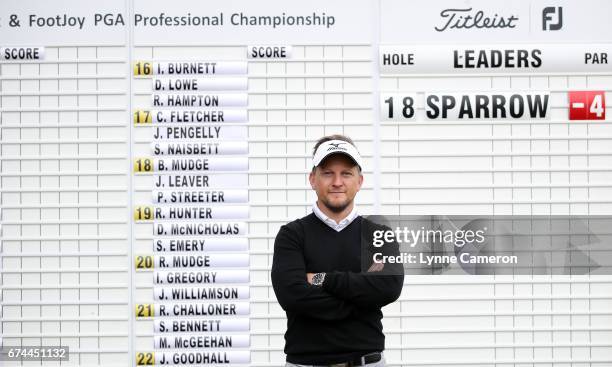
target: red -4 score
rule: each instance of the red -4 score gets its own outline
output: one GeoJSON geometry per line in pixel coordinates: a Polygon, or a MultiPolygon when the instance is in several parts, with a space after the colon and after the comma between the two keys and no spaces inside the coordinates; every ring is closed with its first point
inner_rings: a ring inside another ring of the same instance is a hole
{"type": "Polygon", "coordinates": [[[569,120],[605,120],[605,115],[606,104],[605,99],[605,91],[568,91],[569,109],[569,120]]]}

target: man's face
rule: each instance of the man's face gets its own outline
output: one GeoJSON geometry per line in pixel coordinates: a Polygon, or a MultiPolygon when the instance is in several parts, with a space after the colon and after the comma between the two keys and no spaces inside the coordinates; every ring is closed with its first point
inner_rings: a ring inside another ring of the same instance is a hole
{"type": "Polygon", "coordinates": [[[309,179],[311,186],[316,192],[319,202],[331,211],[336,213],[340,213],[352,203],[356,194],[360,189],[363,181],[363,177],[359,171],[358,167],[350,158],[343,154],[333,154],[325,159],[320,165],[316,167],[315,171],[310,173],[309,179]]]}

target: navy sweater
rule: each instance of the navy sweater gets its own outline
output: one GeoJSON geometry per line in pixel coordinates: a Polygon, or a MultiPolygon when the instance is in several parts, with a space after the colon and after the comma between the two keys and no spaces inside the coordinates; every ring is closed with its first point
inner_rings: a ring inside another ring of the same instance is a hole
{"type": "MultiPolygon", "coordinates": [[[[403,283],[403,274],[401,265],[387,264],[381,273],[364,273],[372,262],[373,247],[361,247],[362,237],[371,244],[371,235],[374,230],[384,228],[358,216],[351,224],[338,233],[312,214],[281,227],[275,241],[272,271],[272,283],[277,299],[287,315],[287,330],[285,334],[287,361],[296,364],[325,364],[340,363],[368,353],[384,350],[384,337],[381,320],[382,316],[381,307],[395,301],[400,295],[403,283]],[[307,284],[306,273],[326,272],[326,277],[322,287],[307,284]]],[[[374,251],[391,255],[400,253],[396,243],[386,245],[374,251]]]]}

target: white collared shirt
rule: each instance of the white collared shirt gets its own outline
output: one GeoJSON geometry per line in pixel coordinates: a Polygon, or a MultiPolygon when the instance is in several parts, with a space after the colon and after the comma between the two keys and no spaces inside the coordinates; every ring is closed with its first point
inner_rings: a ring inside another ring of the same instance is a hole
{"type": "Polygon", "coordinates": [[[348,226],[358,215],[357,208],[354,204],[352,211],[348,215],[348,216],[343,219],[338,223],[334,220],[325,215],[318,206],[316,202],[315,202],[312,209],[314,214],[324,223],[333,229],[339,232],[348,226]]]}

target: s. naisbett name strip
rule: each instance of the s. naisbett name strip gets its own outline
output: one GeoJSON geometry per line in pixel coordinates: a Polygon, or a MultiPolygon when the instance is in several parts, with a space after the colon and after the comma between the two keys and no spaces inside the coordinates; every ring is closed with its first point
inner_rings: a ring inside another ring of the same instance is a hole
{"type": "Polygon", "coordinates": [[[249,348],[249,261],[246,220],[249,216],[247,181],[248,161],[248,147],[246,127],[239,124],[247,122],[247,63],[230,61],[193,61],[188,62],[137,62],[133,68],[136,75],[153,75],[151,105],[157,109],[141,109],[134,111],[134,124],[140,127],[151,126],[150,156],[134,159],[135,173],[154,175],[150,202],[137,205],[134,209],[134,220],[152,225],[154,254],[137,254],[134,267],[140,270],[153,270],[153,296],[136,305],[136,317],[154,319],[153,351],[136,351],[136,364],[210,364],[249,363],[249,350],[228,351],[230,348],[249,348]],[[168,349],[190,349],[195,351],[154,352],[168,349]],[[214,317],[214,319],[194,319],[190,317],[214,317]],[[164,319],[168,317],[189,317],[185,319],[164,319]],[[229,318],[237,315],[244,316],[236,320],[229,318]],[[244,332],[228,335],[223,332],[244,332]]]}

